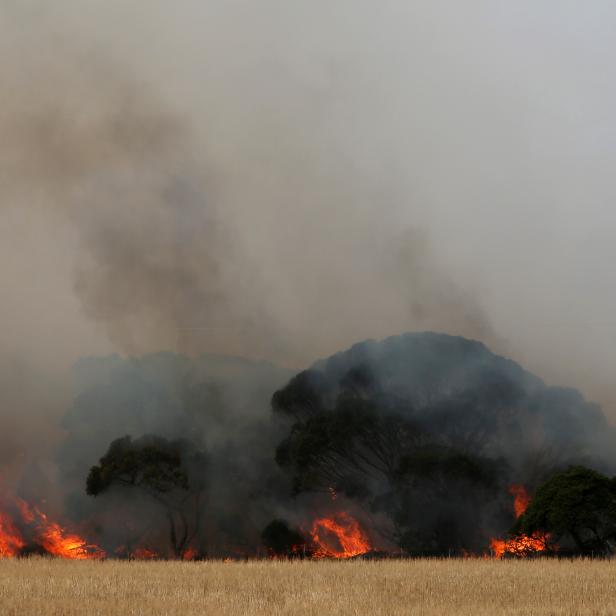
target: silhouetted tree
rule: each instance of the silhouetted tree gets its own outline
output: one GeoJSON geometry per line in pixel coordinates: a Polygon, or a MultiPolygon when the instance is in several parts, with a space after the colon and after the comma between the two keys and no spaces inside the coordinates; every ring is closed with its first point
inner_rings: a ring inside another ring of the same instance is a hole
{"type": "Polygon", "coordinates": [[[161,437],[147,435],[134,440],[129,435],[113,441],[97,466],[91,467],[86,483],[86,493],[96,497],[114,488],[139,490],[164,508],[169,526],[169,539],[175,557],[181,557],[198,531],[200,519],[200,509],[204,486],[203,480],[206,457],[203,452],[196,451],[185,441],[170,441],[161,437]]]}
{"type": "MultiPolygon", "coordinates": [[[[441,554],[453,549],[471,549],[487,539],[478,535],[477,512],[486,500],[505,488],[497,481],[506,471],[506,463],[473,453],[471,435],[476,433],[475,424],[467,426],[457,417],[458,448],[449,444],[453,440],[442,436],[445,432],[436,420],[437,433],[422,425],[409,402],[381,391],[366,368],[356,368],[342,375],[336,398],[325,392],[319,399],[314,388],[316,381],[307,373],[295,379],[273,398],[274,409],[295,419],[288,436],[278,446],[276,456],[277,463],[291,473],[294,493],[334,490],[365,502],[374,510],[388,512],[394,528],[391,538],[412,553],[441,554]],[[334,401],[328,409],[326,402],[328,397],[334,401]],[[302,400],[308,404],[302,414],[302,400]]],[[[452,425],[456,421],[454,404],[446,409],[452,425]]],[[[458,406],[458,414],[467,417],[458,406]]],[[[445,416],[439,407],[440,419],[445,416]]]]}
{"type": "Polygon", "coordinates": [[[354,494],[361,485],[365,485],[367,476],[377,480],[391,480],[397,472],[401,456],[413,446],[418,435],[412,423],[396,413],[381,412],[374,401],[341,397],[332,410],[316,412],[303,421],[298,421],[292,428],[288,437],[279,444],[275,457],[279,464],[293,473],[295,493],[311,490],[326,490],[332,488],[354,494]]]}

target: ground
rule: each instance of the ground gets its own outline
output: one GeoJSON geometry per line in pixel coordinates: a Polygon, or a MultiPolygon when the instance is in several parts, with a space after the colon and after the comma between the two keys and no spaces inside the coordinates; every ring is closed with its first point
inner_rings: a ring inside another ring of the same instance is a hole
{"type": "Polygon", "coordinates": [[[111,616],[144,614],[163,615],[294,615],[371,614],[380,615],[419,614],[427,616],[439,614],[474,615],[537,614],[541,615],[588,614],[616,614],[616,562],[568,560],[501,561],[475,560],[418,560],[370,562],[281,562],[255,561],[243,563],[203,562],[168,562],[66,561],[46,559],[0,560],[0,611],[2,615],[70,616],[80,614],[111,616]]]}

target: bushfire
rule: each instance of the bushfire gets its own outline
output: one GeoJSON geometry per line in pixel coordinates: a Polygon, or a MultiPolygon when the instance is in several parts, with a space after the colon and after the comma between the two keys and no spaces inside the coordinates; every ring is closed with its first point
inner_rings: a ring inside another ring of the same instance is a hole
{"type": "Polygon", "coordinates": [[[372,551],[372,546],[370,540],[357,521],[349,514],[345,512],[339,512],[329,517],[321,518],[314,521],[310,532],[312,543],[316,547],[313,558],[333,558],[342,559],[351,558],[372,551]]]}
{"type": "Polygon", "coordinates": [[[13,515],[7,511],[0,511],[0,557],[15,557],[32,553],[37,553],[70,559],[97,559],[105,557],[105,552],[97,546],[89,543],[79,535],[69,532],[56,522],[50,521],[45,513],[38,508],[30,505],[18,497],[3,497],[13,515]]]}
{"type": "MultiPolygon", "coordinates": [[[[58,523],[49,519],[42,510],[17,497],[2,495],[3,508],[0,512],[0,558],[16,557],[31,554],[44,554],[69,559],[101,559],[107,556],[105,551],[77,534],[69,531],[58,523]]],[[[309,533],[311,548],[309,552],[312,558],[348,559],[372,552],[374,548],[369,537],[358,521],[345,510],[313,520],[309,533]]],[[[549,535],[535,533],[530,536],[522,535],[506,539],[491,538],[490,545],[492,553],[498,560],[506,555],[524,557],[548,550],[549,535]]],[[[513,507],[517,519],[524,513],[531,500],[523,485],[511,485],[509,491],[514,498],[513,507]]],[[[122,558],[150,559],[162,557],[155,551],[146,547],[128,550],[124,545],[114,550],[114,556],[122,558]]],[[[194,560],[198,553],[190,547],[183,556],[183,560],[194,560]]]]}
{"type": "MultiPolygon", "coordinates": [[[[526,557],[530,555],[545,551],[547,547],[549,539],[549,535],[538,533],[534,533],[530,536],[524,535],[515,536],[507,540],[492,538],[490,542],[491,549],[495,557],[499,559],[507,554],[519,557],[526,557]]],[[[509,487],[510,494],[514,496],[514,510],[516,518],[519,518],[526,510],[531,500],[526,489],[523,485],[514,484],[509,487]]]]}

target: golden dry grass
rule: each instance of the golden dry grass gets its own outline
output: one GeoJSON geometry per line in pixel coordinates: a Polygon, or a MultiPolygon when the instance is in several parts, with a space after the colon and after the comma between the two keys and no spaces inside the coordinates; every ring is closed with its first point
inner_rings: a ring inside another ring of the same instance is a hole
{"type": "Polygon", "coordinates": [[[44,559],[0,560],[0,613],[4,615],[70,616],[80,614],[111,616],[138,614],[171,615],[239,615],[420,614],[428,616],[438,614],[476,615],[535,614],[547,615],[576,614],[616,614],[616,562],[584,561],[526,561],[434,560],[369,562],[265,562],[229,563],[213,562],[193,563],[171,562],[72,562],[44,559]]]}

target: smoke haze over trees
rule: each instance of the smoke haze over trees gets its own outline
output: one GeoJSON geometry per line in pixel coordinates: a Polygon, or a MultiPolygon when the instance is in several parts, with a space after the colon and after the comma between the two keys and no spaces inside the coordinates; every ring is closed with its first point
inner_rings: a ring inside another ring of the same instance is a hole
{"type": "Polygon", "coordinates": [[[413,552],[447,554],[450,549],[480,551],[506,518],[502,500],[510,483],[522,483],[533,488],[558,469],[584,461],[596,467],[613,468],[615,433],[597,406],[586,402],[576,390],[549,387],[513,362],[493,354],[481,343],[441,334],[418,333],[358,344],[295,376],[285,388],[273,394],[273,410],[294,420],[289,434],[277,448],[277,461],[292,474],[295,492],[334,490],[390,516],[396,542],[413,552]]]}
{"type": "MultiPolygon", "coordinates": [[[[188,0],[173,6],[163,0],[62,0],[6,0],[0,9],[1,88],[4,94],[0,114],[0,465],[5,481],[31,494],[45,494],[51,506],[82,517],[92,510],[83,492],[83,472],[102,456],[111,441],[126,434],[190,439],[206,448],[214,466],[233,460],[242,500],[254,500],[250,486],[272,477],[241,536],[256,538],[268,516],[288,517],[288,504],[279,498],[291,481],[269,454],[251,463],[253,453],[277,447],[289,426],[270,417],[269,396],[306,367],[359,341],[419,330],[442,331],[481,341],[498,354],[513,358],[550,385],[567,384],[583,393],[546,387],[525,372],[508,375],[515,386],[498,401],[543,420],[544,457],[565,450],[580,454],[602,420],[587,400],[598,401],[609,419],[616,417],[612,367],[616,361],[613,227],[616,89],[612,75],[614,5],[606,0],[589,3],[498,3],[421,0],[314,2],[188,0]],[[575,437],[582,407],[589,418],[575,437]],[[561,408],[558,422],[548,411],[561,408]]],[[[452,435],[423,461],[409,458],[406,443],[381,482],[419,465],[437,474],[458,463],[471,472],[481,460],[461,460],[452,435]]],[[[339,401],[319,398],[324,410],[344,417],[348,396],[362,397],[366,424],[384,419],[375,410],[381,403],[358,364],[339,401]]],[[[481,404],[483,427],[509,458],[509,446],[481,404]]],[[[523,442],[525,454],[538,444],[513,431],[511,443],[523,442]]],[[[448,399],[439,401],[438,417],[449,417],[448,399]]],[[[340,394],[338,373],[323,385],[340,394]]],[[[429,408],[403,391],[406,406],[429,408]]],[[[476,443],[476,424],[462,427],[476,443]]],[[[377,367],[367,377],[382,387],[377,367]]],[[[488,386],[479,400],[494,400],[488,386]]],[[[477,490],[489,489],[482,474],[477,490]]],[[[225,494],[228,482],[211,488],[225,494]]],[[[245,522],[232,521],[233,533],[245,522]]]]}
{"type": "Polygon", "coordinates": [[[291,373],[267,363],[208,355],[193,359],[166,353],[150,355],[135,360],[116,357],[83,359],[76,368],[81,385],[79,395],[63,419],[66,437],[57,451],[56,460],[67,497],[67,511],[75,519],[97,518],[103,544],[125,543],[116,519],[130,519],[133,529],[132,535],[146,537],[158,548],[165,545],[167,532],[161,538],[156,531],[167,528],[167,519],[152,514],[151,502],[137,491],[112,491],[98,499],[87,498],[84,489],[85,471],[106,454],[110,443],[126,434],[137,437],[150,434],[175,443],[185,441],[184,453],[192,450],[203,452],[205,463],[191,465],[193,482],[203,486],[197,542],[200,548],[219,555],[234,549],[258,546],[261,531],[278,507],[288,502],[289,490],[285,478],[274,462],[274,448],[284,432],[272,424],[270,406],[271,393],[286,382],[291,373]],[[143,525],[144,511],[149,524],[143,525]]]}
{"type": "Polygon", "coordinates": [[[336,509],[330,494],[336,494],[338,505],[358,515],[385,547],[400,546],[414,554],[439,554],[469,550],[479,553],[487,547],[489,538],[506,532],[514,519],[508,485],[523,483],[532,491],[554,472],[580,462],[613,473],[615,434],[599,408],[572,389],[549,387],[514,362],[493,354],[482,343],[427,331],[360,343],[296,375],[267,363],[211,356],[193,360],[166,353],[129,360],[116,357],[82,360],[78,366],[82,390],[62,422],[67,435],[57,452],[57,464],[67,493],[66,512],[73,519],[94,523],[102,546],[127,545],[127,538],[138,536],[159,553],[169,541],[166,516],[136,490],[113,491],[96,499],[87,498],[83,487],[87,470],[106,454],[108,446],[120,436],[156,434],[165,443],[186,440],[185,452],[202,451],[205,463],[191,467],[199,485],[204,485],[195,548],[203,555],[258,554],[263,535],[271,546],[286,545],[300,528],[306,532],[316,512],[336,509]]]}

